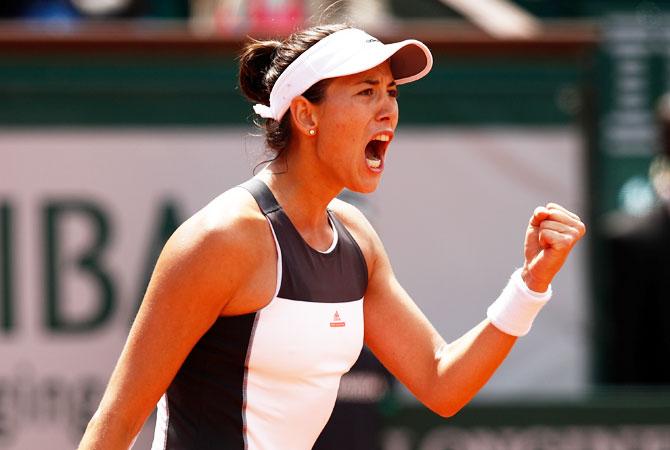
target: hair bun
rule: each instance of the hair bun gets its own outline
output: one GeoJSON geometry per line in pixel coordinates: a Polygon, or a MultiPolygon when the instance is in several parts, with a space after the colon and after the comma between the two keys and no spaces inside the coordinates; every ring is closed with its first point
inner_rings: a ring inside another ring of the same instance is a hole
{"type": "Polygon", "coordinates": [[[253,102],[269,105],[270,90],[266,81],[266,75],[271,66],[277,50],[283,44],[279,41],[274,40],[262,41],[253,40],[252,42],[245,46],[244,50],[240,57],[239,72],[239,85],[244,95],[253,102]]]}

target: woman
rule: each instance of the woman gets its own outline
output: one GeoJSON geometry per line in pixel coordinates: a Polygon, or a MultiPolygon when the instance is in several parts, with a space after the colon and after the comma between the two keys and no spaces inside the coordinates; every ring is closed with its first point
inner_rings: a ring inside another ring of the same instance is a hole
{"type": "Polygon", "coordinates": [[[430,408],[442,416],[452,416],[475,395],[506,356],[518,336],[527,333],[536,314],[550,296],[550,282],[585,229],[578,217],[555,203],[535,209],[526,232],[525,262],[487,312],[488,318],[455,342],[446,344],[396,280],[379,237],[359,210],[335,198],[343,188],[365,193],[375,191],[384,168],[384,156],[398,122],[397,85],[416,80],[429,72],[433,59],[424,44],[411,40],[385,46],[367,33],[342,25],[316,27],[293,34],[285,41],[253,42],[246,47],[240,62],[240,87],[247,97],[258,103],[253,109],[263,117],[268,146],[277,152],[277,158],[244,186],[230,189],[185,222],[173,235],[162,252],[140,310],[102,400],[83,437],[80,449],[126,449],[160,398],[154,449],[190,449],[309,450],[331,413],[341,375],[355,362],[364,340],[384,365],[430,408]]]}

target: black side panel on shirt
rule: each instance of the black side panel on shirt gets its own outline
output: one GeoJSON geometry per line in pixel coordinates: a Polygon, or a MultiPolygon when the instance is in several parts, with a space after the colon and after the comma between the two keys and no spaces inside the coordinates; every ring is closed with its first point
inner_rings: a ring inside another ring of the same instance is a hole
{"type": "Polygon", "coordinates": [[[333,302],[346,302],[358,300],[363,297],[367,287],[367,266],[360,248],[348,231],[332,212],[328,211],[330,219],[338,234],[338,241],[336,247],[328,253],[319,252],[308,245],[304,240],[281,207],[268,187],[261,180],[253,179],[241,185],[253,195],[262,211],[271,222],[282,253],[282,280],[278,296],[285,299],[328,303],[333,302]]]}
{"type": "Polygon", "coordinates": [[[177,374],[167,391],[169,418],[166,450],[244,450],[243,417],[245,362],[251,339],[256,313],[230,317],[219,317],[212,327],[202,337],[194,347],[177,374]]]}

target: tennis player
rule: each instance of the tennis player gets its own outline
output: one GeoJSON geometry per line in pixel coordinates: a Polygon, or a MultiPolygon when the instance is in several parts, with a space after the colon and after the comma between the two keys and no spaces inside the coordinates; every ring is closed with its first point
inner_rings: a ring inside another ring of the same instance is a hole
{"type": "MultiPolygon", "coordinates": [[[[100,405],[88,426],[79,449],[127,449],[158,402],[158,417],[152,449],[309,450],[330,416],[341,376],[352,366],[365,342],[384,365],[428,407],[444,417],[453,415],[478,392],[507,355],[517,338],[529,332],[534,318],[551,296],[550,283],[586,229],[577,216],[555,203],[535,208],[525,234],[524,261],[478,324],[455,342],[446,343],[396,280],[380,239],[364,216],[354,207],[335,198],[345,188],[365,194],[376,190],[384,170],[385,156],[398,123],[397,86],[422,78],[432,67],[432,56],[426,45],[413,39],[386,45],[362,31],[342,25],[313,27],[293,34],[284,41],[254,41],[245,47],[240,63],[240,87],[262,119],[268,147],[276,152],[276,158],[253,179],[220,195],[183,224],[168,241],[160,257],[139,312],[100,405]]],[[[436,236],[444,225],[435,224],[436,236]]]]}

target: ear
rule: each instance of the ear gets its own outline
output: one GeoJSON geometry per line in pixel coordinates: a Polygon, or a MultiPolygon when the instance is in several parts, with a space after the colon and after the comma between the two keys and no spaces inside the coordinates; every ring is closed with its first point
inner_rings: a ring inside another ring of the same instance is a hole
{"type": "Polygon", "coordinates": [[[315,130],[318,125],[316,106],[310,102],[303,96],[296,96],[291,102],[289,110],[296,128],[298,131],[306,136],[310,136],[310,130],[315,130]]]}

